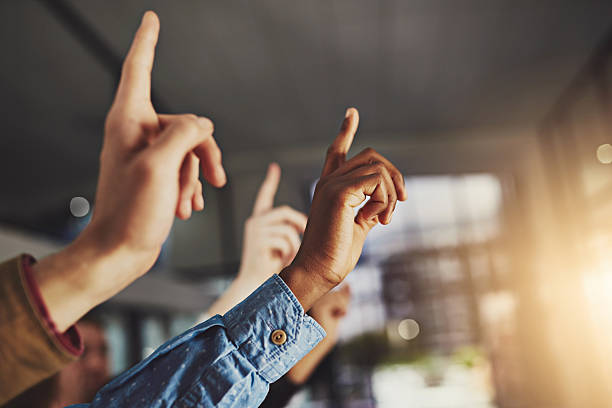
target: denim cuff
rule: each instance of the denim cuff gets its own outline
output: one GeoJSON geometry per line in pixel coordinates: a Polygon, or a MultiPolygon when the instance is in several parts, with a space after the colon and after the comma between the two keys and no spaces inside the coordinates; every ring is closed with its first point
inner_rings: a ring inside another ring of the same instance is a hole
{"type": "Polygon", "coordinates": [[[302,306],[286,284],[278,275],[274,274],[246,299],[226,313],[223,317],[228,336],[235,345],[240,353],[250,362],[264,379],[270,383],[277,380],[281,377],[324,338],[326,334],[323,328],[313,319],[304,313],[302,306]]]}

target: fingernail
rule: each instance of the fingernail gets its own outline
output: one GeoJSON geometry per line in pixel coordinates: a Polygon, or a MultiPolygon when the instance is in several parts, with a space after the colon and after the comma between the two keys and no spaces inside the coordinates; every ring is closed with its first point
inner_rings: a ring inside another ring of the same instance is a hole
{"type": "Polygon", "coordinates": [[[147,10],[143,15],[141,20],[141,24],[143,24],[148,15],[153,13],[153,11],[149,10],[147,10]]]}
{"type": "Polygon", "coordinates": [[[345,112],[345,118],[348,118],[350,115],[351,109],[349,108],[347,108],[345,112]]]}

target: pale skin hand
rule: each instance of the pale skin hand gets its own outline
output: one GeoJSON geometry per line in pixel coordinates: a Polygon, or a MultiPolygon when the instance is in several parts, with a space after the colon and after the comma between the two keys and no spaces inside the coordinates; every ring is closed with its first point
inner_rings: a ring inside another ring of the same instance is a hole
{"type": "Polygon", "coordinates": [[[257,194],[252,214],[245,223],[243,239],[243,246],[240,269],[236,278],[227,289],[213,304],[208,310],[207,315],[224,314],[244,299],[267,279],[274,274],[278,273],[292,261],[296,254],[301,243],[300,235],[303,234],[307,221],[306,215],[288,206],[274,207],[274,199],[280,179],[280,167],[275,163],[271,163],[268,168],[267,174],[257,194]]]}
{"type": "Polygon", "coordinates": [[[328,293],[319,299],[310,309],[309,313],[326,331],[326,337],[291,369],[287,374],[287,378],[293,383],[299,385],[305,383],[310,376],[326,355],[329,353],[336,343],[338,338],[338,328],[340,322],[347,312],[350,300],[350,290],[349,286],[345,284],[341,289],[328,293]]]}
{"type": "Polygon", "coordinates": [[[209,119],[190,115],[161,115],[156,112],[150,100],[151,73],[159,30],[159,21],[154,12],[145,13],[123,65],[121,78],[113,104],[106,119],[104,143],[100,159],[100,170],[95,208],[91,222],[78,238],[66,249],[42,260],[34,266],[34,276],[53,320],[60,331],[65,330],[93,307],[107,299],[148,271],[155,261],[170,230],[175,215],[183,219],[189,218],[192,210],[201,211],[204,206],[199,171],[200,163],[205,180],[217,188],[225,184],[226,176],[221,163],[221,153],[213,137],[213,124],[209,119]]]}
{"type": "Polygon", "coordinates": [[[287,283],[306,311],[322,296],[341,282],[354,267],[360,255],[367,234],[376,223],[389,224],[397,199],[404,201],[407,197],[402,174],[388,160],[369,147],[348,161],[346,157],[358,126],[358,113],[356,109],[348,108],[341,131],[329,149],[321,176],[316,188],[302,244],[295,259],[290,266],[285,269],[278,275],[287,283]],[[355,215],[354,211],[367,197],[371,198],[355,215]]]}

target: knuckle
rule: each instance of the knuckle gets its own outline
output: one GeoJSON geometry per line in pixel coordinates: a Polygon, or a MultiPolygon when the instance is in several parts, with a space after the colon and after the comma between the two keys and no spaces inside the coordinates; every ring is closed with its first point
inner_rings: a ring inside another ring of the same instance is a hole
{"type": "Polygon", "coordinates": [[[331,156],[337,154],[338,152],[338,151],[335,145],[333,145],[333,144],[329,146],[326,152],[327,157],[328,156],[331,156]]]}
{"type": "Polygon", "coordinates": [[[365,154],[368,155],[372,155],[376,154],[376,152],[373,148],[369,147],[368,147],[363,150],[364,155],[365,154]]]}
{"type": "Polygon", "coordinates": [[[198,120],[201,126],[207,130],[208,130],[212,132],[214,131],[214,124],[212,120],[206,117],[199,117],[198,120]]]}
{"type": "Polygon", "coordinates": [[[327,194],[330,189],[330,184],[333,184],[327,179],[323,180],[322,178],[319,183],[317,185],[315,190],[315,194],[319,193],[317,194],[323,195],[327,194]]]}
{"type": "Polygon", "coordinates": [[[381,173],[381,174],[386,172],[386,168],[384,164],[381,162],[374,159],[370,161],[372,166],[376,171],[376,172],[381,173]]]}
{"type": "Polygon", "coordinates": [[[401,173],[397,170],[395,170],[392,175],[392,176],[397,183],[403,185],[404,183],[404,177],[402,173],[401,173]]]}
{"type": "Polygon", "coordinates": [[[316,187],[314,195],[317,196],[329,196],[335,194],[334,192],[334,188],[335,182],[334,184],[332,179],[327,179],[323,182],[319,182],[316,187]]]}
{"type": "Polygon", "coordinates": [[[320,190],[328,188],[329,185],[334,183],[335,177],[330,175],[328,175],[320,178],[315,188],[315,190],[320,190]]]}
{"type": "Polygon", "coordinates": [[[346,158],[346,154],[334,148],[329,148],[326,155],[327,160],[330,160],[331,165],[338,166],[342,161],[342,160],[346,158]]]}
{"type": "Polygon", "coordinates": [[[196,115],[192,114],[186,114],[181,117],[181,121],[186,124],[192,125],[194,126],[198,124],[198,120],[196,115]]]}
{"type": "Polygon", "coordinates": [[[180,125],[183,131],[191,133],[195,133],[198,132],[199,128],[197,121],[197,120],[193,119],[185,118],[180,121],[180,125]]]}
{"type": "Polygon", "coordinates": [[[173,121],[175,121],[180,124],[183,124],[191,122],[196,122],[197,118],[194,114],[178,114],[180,115],[173,116],[173,121]]]}

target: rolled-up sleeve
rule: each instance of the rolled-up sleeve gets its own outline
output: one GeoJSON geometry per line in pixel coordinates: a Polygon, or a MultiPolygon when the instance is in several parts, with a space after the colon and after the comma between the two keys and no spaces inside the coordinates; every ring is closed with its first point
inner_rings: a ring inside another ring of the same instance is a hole
{"type": "Polygon", "coordinates": [[[223,316],[218,315],[198,325],[161,346],[148,358],[124,373],[100,390],[90,406],[97,407],[126,407],[131,406],[166,407],[225,407],[233,406],[256,407],[265,399],[270,383],[278,379],[315,346],[325,335],[324,330],[310,317],[304,314],[303,308],[282,279],[275,274],[247,298],[223,316]]]}
{"type": "Polygon", "coordinates": [[[76,328],[72,326],[65,332],[61,333],[57,331],[44,303],[30,268],[35,259],[28,255],[22,255],[0,264],[0,405],[37,383],[54,374],[77,358],[83,350],[83,344],[76,328]]]}

